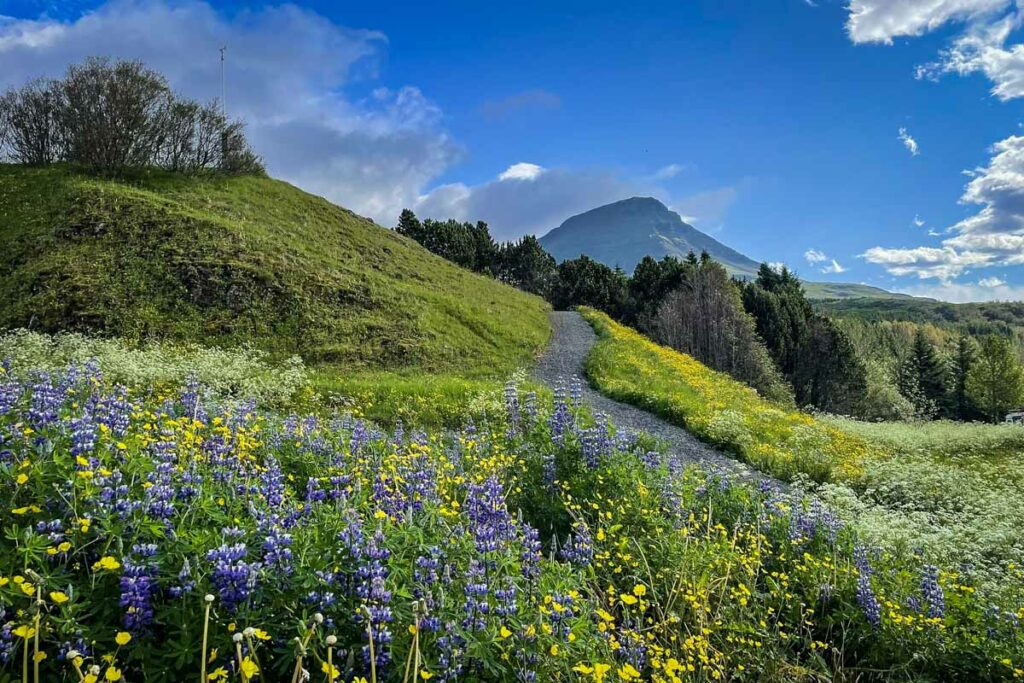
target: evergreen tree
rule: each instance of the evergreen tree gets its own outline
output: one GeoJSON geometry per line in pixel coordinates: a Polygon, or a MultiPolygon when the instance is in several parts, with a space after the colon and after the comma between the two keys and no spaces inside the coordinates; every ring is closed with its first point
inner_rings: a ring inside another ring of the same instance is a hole
{"type": "Polygon", "coordinates": [[[979,414],[977,406],[970,396],[967,387],[968,377],[977,357],[978,345],[971,337],[962,333],[957,339],[950,355],[950,408],[952,416],[959,420],[968,420],[975,419],[979,414]]]}
{"type": "Polygon", "coordinates": [[[982,341],[976,362],[972,365],[967,378],[967,392],[992,422],[999,422],[1006,412],[1024,403],[1024,370],[1016,357],[1008,339],[995,335],[987,335],[982,341]]]}
{"type": "Polygon", "coordinates": [[[538,239],[532,235],[526,235],[516,242],[506,242],[499,248],[498,263],[498,277],[504,282],[529,292],[542,296],[547,297],[556,274],[556,261],[541,245],[538,239]]]}
{"type": "Polygon", "coordinates": [[[645,331],[649,331],[662,303],[668,294],[678,289],[695,270],[697,263],[695,256],[692,263],[684,262],[670,256],[665,256],[660,262],[649,256],[645,256],[637,265],[629,282],[629,311],[625,321],[645,331]]]}
{"type": "Polygon", "coordinates": [[[805,296],[799,279],[785,267],[778,271],[763,263],[755,281],[743,285],[743,303],[746,310],[754,319],[757,331],[779,369],[792,386],[798,403],[837,413],[856,414],[863,406],[867,393],[867,371],[848,336],[831,321],[815,313],[805,296]]]}
{"type": "Polygon", "coordinates": [[[417,241],[421,240],[422,227],[421,223],[412,210],[406,208],[402,210],[396,227],[396,231],[401,234],[417,241]]]}
{"type": "Polygon", "coordinates": [[[567,310],[580,305],[590,306],[603,311],[614,317],[620,317],[628,304],[627,276],[620,270],[615,270],[584,255],[578,258],[564,261],[558,265],[556,278],[552,287],[550,299],[553,306],[559,310],[567,310]]]}
{"type": "Polygon", "coordinates": [[[908,353],[901,363],[897,373],[897,384],[904,396],[914,405],[917,416],[923,418],[933,418],[940,414],[948,414],[948,378],[945,366],[937,351],[927,338],[922,328],[918,327],[908,353]]]}

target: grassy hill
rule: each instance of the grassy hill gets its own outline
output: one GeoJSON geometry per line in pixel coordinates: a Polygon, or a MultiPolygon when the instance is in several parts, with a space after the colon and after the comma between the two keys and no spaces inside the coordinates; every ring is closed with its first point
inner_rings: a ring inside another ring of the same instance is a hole
{"type": "Polygon", "coordinates": [[[502,374],[531,359],[550,335],[544,301],[455,266],[396,233],[283,182],[261,177],[219,177],[198,179],[153,172],[122,182],[98,179],[62,167],[30,168],[0,165],[0,328],[28,327],[44,331],[72,330],[139,340],[152,338],[218,345],[250,344],[277,354],[299,353],[311,362],[341,364],[351,368],[407,368],[472,375],[502,374]]]}
{"type": "Polygon", "coordinates": [[[874,286],[852,283],[839,283],[802,281],[803,287],[808,298],[818,300],[838,300],[855,299],[878,300],[901,300],[914,299],[915,297],[906,294],[891,292],[874,286]]]}

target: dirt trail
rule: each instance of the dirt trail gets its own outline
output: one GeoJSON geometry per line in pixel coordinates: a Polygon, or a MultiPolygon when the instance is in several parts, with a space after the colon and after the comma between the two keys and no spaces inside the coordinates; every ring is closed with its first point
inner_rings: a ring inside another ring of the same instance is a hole
{"type": "Polygon", "coordinates": [[[539,360],[534,372],[537,379],[552,388],[566,383],[575,375],[583,381],[583,398],[595,412],[604,412],[615,426],[646,433],[666,443],[671,450],[683,459],[714,470],[721,470],[746,480],[757,482],[767,479],[779,488],[787,488],[784,484],[729,456],[702,442],[684,429],[640,408],[613,400],[596,391],[585,381],[584,362],[591,348],[597,341],[597,335],[577,311],[551,312],[553,335],[548,348],[539,360]]]}

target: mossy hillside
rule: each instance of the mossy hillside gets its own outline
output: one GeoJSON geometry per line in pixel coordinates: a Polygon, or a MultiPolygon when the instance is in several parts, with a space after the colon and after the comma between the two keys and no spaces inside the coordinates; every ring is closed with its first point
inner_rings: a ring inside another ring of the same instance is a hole
{"type": "Polygon", "coordinates": [[[0,327],[97,333],[137,340],[154,338],[222,345],[250,344],[275,353],[301,353],[308,361],[354,368],[401,368],[494,377],[529,362],[550,335],[546,304],[535,297],[456,267],[396,233],[283,182],[263,177],[189,177],[153,172],[124,181],[97,179],[63,167],[33,169],[0,165],[0,327]]]}

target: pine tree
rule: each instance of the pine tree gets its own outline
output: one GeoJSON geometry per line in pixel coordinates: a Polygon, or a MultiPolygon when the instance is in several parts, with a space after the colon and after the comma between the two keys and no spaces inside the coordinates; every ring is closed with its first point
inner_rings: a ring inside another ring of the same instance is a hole
{"type": "Polygon", "coordinates": [[[976,405],[969,395],[967,388],[968,377],[971,369],[976,360],[978,351],[976,342],[969,335],[961,334],[955,342],[950,355],[950,407],[952,416],[959,420],[972,420],[978,415],[978,410],[976,405]]]}
{"type": "Polygon", "coordinates": [[[949,403],[948,380],[946,369],[937,351],[924,334],[923,329],[918,328],[909,352],[898,370],[898,384],[903,395],[914,404],[916,413],[923,418],[930,418],[947,411],[949,403]]]}

